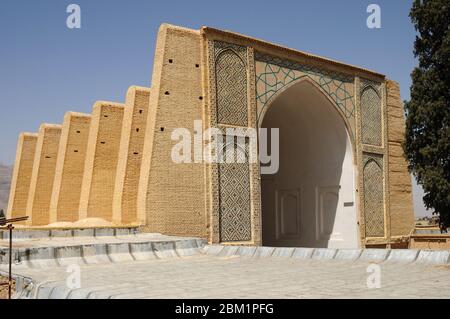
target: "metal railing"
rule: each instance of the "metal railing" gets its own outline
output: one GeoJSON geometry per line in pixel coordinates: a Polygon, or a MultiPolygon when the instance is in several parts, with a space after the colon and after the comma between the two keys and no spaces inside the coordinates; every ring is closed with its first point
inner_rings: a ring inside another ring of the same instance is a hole
{"type": "Polygon", "coordinates": [[[8,299],[11,299],[12,293],[12,287],[13,283],[12,278],[12,262],[13,248],[12,241],[13,241],[12,237],[13,230],[14,228],[13,223],[22,221],[26,221],[28,218],[28,216],[14,218],[8,219],[4,216],[3,210],[0,210],[0,230],[8,230],[9,232],[9,257],[8,278],[8,282],[4,283],[0,283],[0,286],[8,286],[8,299]]]}

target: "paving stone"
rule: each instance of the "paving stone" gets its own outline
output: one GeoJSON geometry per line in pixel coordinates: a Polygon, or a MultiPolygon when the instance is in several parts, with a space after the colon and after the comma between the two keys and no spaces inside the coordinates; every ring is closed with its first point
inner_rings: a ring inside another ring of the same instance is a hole
{"type": "Polygon", "coordinates": [[[400,262],[404,263],[411,262],[415,261],[417,257],[419,252],[418,250],[408,249],[393,249],[389,254],[387,261],[392,262],[400,262]]]}
{"type": "Polygon", "coordinates": [[[218,256],[227,257],[233,256],[237,256],[237,252],[239,248],[239,246],[224,246],[222,250],[218,253],[218,256]]]}
{"type": "Polygon", "coordinates": [[[165,258],[176,257],[178,256],[175,250],[175,247],[174,242],[157,242],[152,244],[153,249],[157,257],[161,258],[165,258]]]}
{"type": "Polygon", "coordinates": [[[224,247],[225,246],[217,245],[208,245],[204,247],[204,252],[208,255],[218,255],[220,252],[224,247]]]}
{"type": "Polygon", "coordinates": [[[56,253],[54,247],[43,247],[45,248],[39,247],[41,248],[35,248],[27,249],[26,254],[26,258],[25,263],[29,266],[35,268],[44,268],[48,267],[57,266],[58,264],[56,260],[56,253]]]}
{"type": "Polygon", "coordinates": [[[55,248],[55,255],[57,262],[60,266],[65,266],[75,264],[79,264],[83,263],[82,254],[82,246],[67,246],[63,247],[59,247],[55,248]]]}
{"type": "Polygon", "coordinates": [[[335,256],[337,252],[337,250],[336,249],[324,248],[316,248],[313,253],[312,258],[313,259],[319,260],[324,259],[333,259],[335,256]]]}
{"type": "Polygon", "coordinates": [[[201,252],[197,246],[197,242],[194,240],[183,240],[181,241],[175,241],[175,249],[178,255],[181,256],[190,256],[197,255],[201,252]]]}
{"type": "Polygon", "coordinates": [[[442,264],[449,263],[450,261],[450,251],[437,251],[425,250],[421,250],[418,255],[417,259],[416,260],[417,263],[434,264],[442,264]]]}
{"type": "Polygon", "coordinates": [[[29,268],[20,270],[22,276],[32,277],[35,282],[34,291],[31,295],[43,298],[171,298],[179,299],[190,298],[376,298],[447,298],[450,294],[450,269],[418,263],[381,263],[381,289],[371,289],[367,288],[367,279],[370,274],[367,270],[368,262],[357,260],[303,259],[281,258],[250,258],[246,257],[224,258],[220,256],[202,254],[189,258],[171,258],[124,262],[116,264],[81,265],[81,288],[68,290],[66,283],[67,275],[65,267],[57,267],[45,269],[35,269],[29,268]]]}
{"type": "Polygon", "coordinates": [[[237,255],[242,256],[249,257],[253,257],[257,248],[257,247],[242,246],[238,248],[237,255]]]}
{"type": "Polygon", "coordinates": [[[68,238],[69,237],[73,237],[73,230],[65,229],[66,230],[58,229],[56,230],[52,230],[50,231],[50,235],[52,238],[57,237],[64,237],[68,238]]]}
{"type": "Polygon", "coordinates": [[[270,257],[273,253],[275,249],[276,248],[270,247],[257,247],[256,251],[255,252],[254,257],[270,257]]]}
{"type": "MultiPolygon", "coordinates": [[[[312,298],[445,298],[450,295],[450,268],[447,263],[450,251],[383,250],[379,249],[347,250],[302,248],[229,246],[214,245],[202,247],[203,242],[193,238],[172,237],[156,234],[141,234],[113,237],[103,236],[94,238],[80,237],[76,239],[70,238],[35,239],[21,242],[15,253],[23,263],[13,266],[13,272],[18,284],[17,298],[79,298],[83,299],[108,298],[312,298]],[[367,285],[368,267],[371,261],[380,261],[381,289],[369,289],[367,285]],[[74,264],[79,266],[82,287],[70,290],[66,282],[70,274],[67,267],[74,264]]],[[[7,271],[7,265],[0,264],[0,273],[7,271]]]]}
{"type": "Polygon", "coordinates": [[[114,229],[108,228],[99,228],[95,229],[95,237],[102,237],[115,236],[115,232],[114,229]]]}
{"type": "Polygon", "coordinates": [[[284,257],[288,258],[291,257],[294,252],[295,248],[277,248],[279,247],[275,248],[271,256],[272,257],[284,257]]]}
{"type": "Polygon", "coordinates": [[[130,252],[134,259],[137,260],[144,260],[155,259],[157,258],[153,250],[152,244],[150,242],[148,243],[130,243],[130,252]]]}
{"type": "Polygon", "coordinates": [[[83,245],[82,248],[82,257],[85,263],[88,264],[98,264],[108,263],[112,262],[108,255],[107,246],[106,244],[91,244],[89,245],[83,245]]]}
{"type": "Polygon", "coordinates": [[[133,257],[130,252],[130,248],[129,243],[116,243],[114,244],[107,244],[107,248],[108,256],[113,262],[117,263],[126,261],[130,261],[134,260],[133,257]]]}
{"type": "Polygon", "coordinates": [[[362,250],[358,249],[339,249],[336,254],[334,258],[334,259],[339,260],[357,260],[360,256],[362,252],[362,250]]]}
{"type": "Polygon", "coordinates": [[[359,257],[360,260],[377,262],[386,260],[389,255],[390,251],[391,250],[383,249],[364,249],[361,254],[360,259],[359,257]]]}
{"type": "Polygon", "coordinates": [[[292,258],[301,259],[309,259],[312,257],[314,250],[314,248],[295,248],[294,252],[293,253],[292,258]]]}
{"type": "Polygon", "coordinates": [[[73,236],[76,237],[94,237],[95,233],[94,229],[74,229],[73,232],[73,236]]]}

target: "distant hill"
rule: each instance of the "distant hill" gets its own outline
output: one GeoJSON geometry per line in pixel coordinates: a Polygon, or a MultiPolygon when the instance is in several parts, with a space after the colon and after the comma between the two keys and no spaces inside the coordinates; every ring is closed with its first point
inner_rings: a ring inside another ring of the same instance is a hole
{"type": "Polygon", "coordinates": [[[11,179],[13,167],[1,164],[0,165],[0,209],[4,209],[5,213],[7,208],[9,195],[10,187],[11,183],[11,179]]]}

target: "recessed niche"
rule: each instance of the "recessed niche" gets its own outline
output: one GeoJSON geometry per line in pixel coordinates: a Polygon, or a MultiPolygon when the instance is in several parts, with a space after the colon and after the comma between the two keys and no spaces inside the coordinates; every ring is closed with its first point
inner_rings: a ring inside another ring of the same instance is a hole
{"type": "Polygon", "coordinates": [[[139,128],[136,128],[136,132],[139,132],[139,128]]]}
{"type": "Polygon", "coordinates": [[[77,134],[81,133],[81,131],[77,130],[76,132],[77,134]]]}
{"type": "Polygon", "coordinates": [[[75,153],[78,153],[78,150],[74,150],[75,153]]]}
{"type": "Polygon", "coordinates": [[[139,110],[139,113],[142,114],[143,112],[143,110],[139,110]]]}
{"type": "Polygon", "coordinates": [[[165,128],[164,127],[160,127],[160,131],[163,132],[164,132],[165,128]]]}
{"type": "Polygon", "coordinates": [[[109,115],[104,115],[105,118],[109,117],[107,116],[109,115]]]}
{"type": "Polygon", "coordinates": [[[199,100],[203,100],[203,97],[201,96],[200,95],[199,100]]]}
{"type": "Polygon", "coordinates": [[[140,153],[137,152],[133,152],[134,155],[138,155],[140,153]]]}
{"type": "Polygon", "coordinates": [[[170,93],[171,92],[167,91],[166,90],[165,95],[170,95],[170,93]]]}
{"type": "Polygon", "coordinates": [[[195,67],[198,68],[199,68],[199,64],[195,64],[195,67]]]}
{"type": "Polygon", "coordinates": [[[52,157],[49,156],[45,156],[46,159],[50,159],[52,157]]]}
{"type": "Polygon", "coordinates": [[[102,144],[103,144],[107,143],[104,141],[99,142],[102,144]]]}
{"type": "Polygon", "coordinates": [[[173,63],[173,59],[169,59],[169,61],[168,59],[169,63],[173,63]]]}

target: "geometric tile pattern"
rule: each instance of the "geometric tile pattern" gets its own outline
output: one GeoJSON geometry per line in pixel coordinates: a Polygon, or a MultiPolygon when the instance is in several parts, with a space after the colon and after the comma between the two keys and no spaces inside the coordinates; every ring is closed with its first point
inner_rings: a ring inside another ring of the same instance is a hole
{"type": "Polygon", "coordinates": [[[382,163],[383,159],[382,155],[374,154],[364,154],[363,169],[364,197],[365,234],[366,237],[384,237],[385,233],[384,209],[383,178],[383,165],[382,163]]]}
{"type": "Polygon", "coordinates": [[[361,90],[361,125],[362,143],[377,146],[382,146],[382,129],[381,102],[380,85],[375,84],[366,81],[362,81],[361,90]]]}
{"type": "Polygon", "coordinates": [[[302,64],[256,52],[255,53],[255,60],[265,64],[260,72],[256,74],[256,97],[258,105],[258,114],[262,114],[262,111],[270,99],[281,89],[293,82],[306,77],[310,79],[320,86],[325,93],[332,99],[347,118],[353,118],[355,113],[354,88],[354,78],[340,73],[327,71],[311,66],[302,64]]]}
{"type": "MultiPolygon", "coordinates": [[[[234,159],[233,163],[226,163],[223,161],[219,165],[219,222],[220,242],[251,241],[251,235],[250,178],[250,173],[248,159],[248,152],[242,148],[242,142],[238,144],[234,142],[223,151],[223,159],[234,159]]],[[[245,144],[248,145],[248,138],[245,144]]]]}
{"type": "Polygon", "coordinates": [[[246,68],[247,52],[247,48],[231,44],[216,41],[214,45],[215,47],[215,66],[217,98],[217,118],[219,123],[224,124],[242,126],[248,127],[247,84],[247,72],[246,68]]]}

